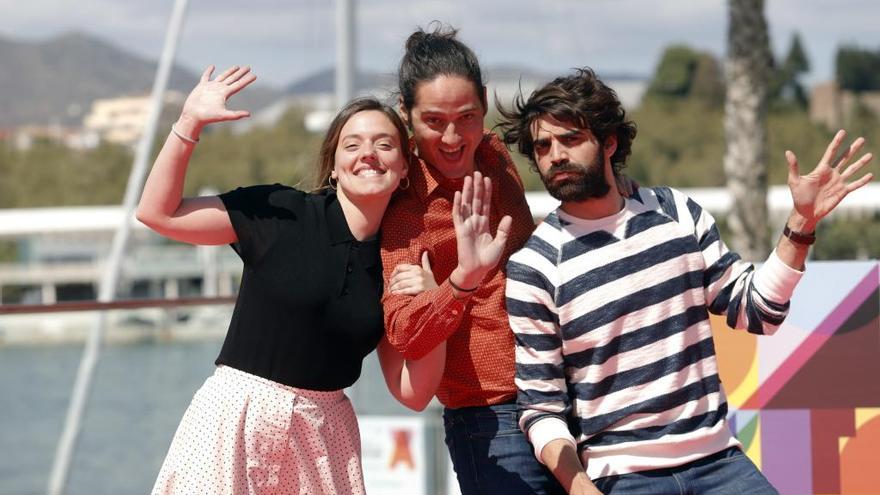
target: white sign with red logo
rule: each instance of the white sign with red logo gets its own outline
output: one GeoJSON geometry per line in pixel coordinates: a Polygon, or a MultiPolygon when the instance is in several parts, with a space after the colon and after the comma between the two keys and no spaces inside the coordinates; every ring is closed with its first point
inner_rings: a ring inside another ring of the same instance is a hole
{"type": "Polygon", "coordinates": [[[424,418],[404,416],[361,416],[358,418],[360,429],[362,453],[362,462],[366,491],[371,495],[396,495],[403,493],[410,495],[427,495],[428,471],[426,464],[426,422],[424,418]]]}

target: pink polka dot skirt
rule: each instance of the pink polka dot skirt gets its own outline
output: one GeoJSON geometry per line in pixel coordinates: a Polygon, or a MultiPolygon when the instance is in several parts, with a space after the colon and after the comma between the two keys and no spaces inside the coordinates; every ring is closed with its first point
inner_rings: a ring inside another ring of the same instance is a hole
{"type": "Polygon", "coordinates": [[[329,392],[305,390],[287,386],[221,365],[196,393],[177,430],[152,492],[158,494],[365,494],[360,458],[360,437],[356,418],[350,402],[341,390],[329,392]]]}

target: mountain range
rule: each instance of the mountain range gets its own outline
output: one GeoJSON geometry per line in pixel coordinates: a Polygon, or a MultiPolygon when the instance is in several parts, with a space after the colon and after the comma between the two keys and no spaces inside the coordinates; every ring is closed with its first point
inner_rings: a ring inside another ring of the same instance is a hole
{"type": "MultiPolygon", "coordinates": [[[[41,42],[26,42],[0,38],[0,59],[3,65],[0,75],[0,128],[29,124],[44,125],[54,123],[73,125],[79,124],[95,99],[128,95],[140,95],[149,93],[153,85],[157,62],[129,53],[99,38],[80,32],[72,32],[41,42]]],[[[237,97],[242,106],[248,108],[260,108],[275,100],[281,93],[276,89],[256,85],[237,97]]],[[[187,94],[198,80],[199,74],[176,64],[170,74],[168,88],[187,94]]]]}
{"type": "MultiPolygon", "coordinates": [[[[82,32],[71,32],[43,41],[22,41],[0,37],[0,59],[3,65],[0,71],[0,129],[30,124],[43,125],[53,124],[78,125],[95,99],[149,93],[153,83],[157,62],[126,51],[101,38],[82,32]]],[[[331,67],[294,82],[281,89],[258,83],[236,96],[236,106],[257,112],[287,96],[333,92],[335,70],[331,67]]],[[[519,67],[487,67],[484,76],[496,83],[514,85],[519,81],[547,81],[550,76],[519,67]]],[[[395,74],[358,71],[355,78],[355,90],[396,87],[395,74]]],[[[199,78],[197,73],[176,63],[171,71],[168,88],[187,94],[199,78]]]]}

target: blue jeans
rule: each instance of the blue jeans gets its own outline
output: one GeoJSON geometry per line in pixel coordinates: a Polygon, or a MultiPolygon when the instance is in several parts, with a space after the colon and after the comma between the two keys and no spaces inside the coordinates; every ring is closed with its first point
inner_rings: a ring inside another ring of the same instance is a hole
{"type": "Polygon", "coordinates": [[[600,478],[593,481],[597,488],[604,494],[649,495],[688,495],[692,494],[721,495],[769,495],[773,494],[778,495],[777,491],[743,452],[738,447],[732,447],[706,457],[681,466],[639,472],[600,478]]]}
{"type": "Polygon", "coordinates": [[[445,408],[444,415],[445,439],[458,480],[462,495],[493,494],[514,495],[539,494],[548,495],[566,494],[550,471],[535,458],[533,448],[518,426],[516,403],[454,409],[445,408]]]}

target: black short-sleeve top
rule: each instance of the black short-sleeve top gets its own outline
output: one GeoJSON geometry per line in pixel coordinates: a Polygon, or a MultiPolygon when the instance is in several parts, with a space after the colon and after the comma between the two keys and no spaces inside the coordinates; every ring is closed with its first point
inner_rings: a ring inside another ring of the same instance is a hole
{"type": "Polygon", "coordinates": [[[216,362],[286,385],[314,390],[338,390],[352,385],[360,375],[363,358],[376,347],[383,333],[383,315],[380,300],[383,282],[378,239],[360,242],[352,236],[335,192],[307,193],[279,184],[239,188],[220,195],[238,238],[232,246],[244,262],[241,285],[227,335],[216,362]]]}

